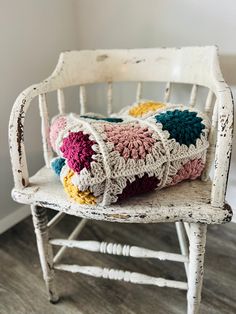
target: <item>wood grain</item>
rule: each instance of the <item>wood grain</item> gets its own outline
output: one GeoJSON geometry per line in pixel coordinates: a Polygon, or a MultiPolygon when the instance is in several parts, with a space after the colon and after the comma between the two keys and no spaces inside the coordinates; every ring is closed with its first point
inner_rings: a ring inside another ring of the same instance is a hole
{"type": "MultiPolygon", "coordinates": [[[[82,275],[60,272],[56,272],[56,277],[59,293],[62,297],[60,302],[56,305],[50,304],[47,300],[46,291],[40,267],[32,223],[30,217],[0,236],[0,314],[58,313],[109,314],[113,313],[126,314],[136,313],[181,314],[186,312],[186,292],[168,288],[160,288],[152,286],[141,286],[128,283],[98,279],[82,275]]],[[[215,314],[232,314],[236,312],[236,295],[235,288],[236,274],[235,270],[236,258],[236,242],[235,233],[236,225],[231,223],[226,225],[217,225],[208,227],[205,267],[201,309],[200,313],[215,314]]],[[[165,251],[171,251],[178,253],[178,241],[176,236],[174,224],[152,224],[146,225],[122,224],[103,222],[89,222],[80,236],[81,240],[93,239],[99,241],[107,241],[127,243],[165,251]]],[[[163,262],[152,259],[146,259],[140,260],[129,257],[106,255],[73,249],[69,249],[62,262],[113,268],[126,269],[143,273],[153,276],[162,276],[168,279],[177,280],[185,280],[183,263],[163,262]]],[[[65,239],[80,219],[71,216],[67,216],[55,228],[53,236],[65,239]]]]}

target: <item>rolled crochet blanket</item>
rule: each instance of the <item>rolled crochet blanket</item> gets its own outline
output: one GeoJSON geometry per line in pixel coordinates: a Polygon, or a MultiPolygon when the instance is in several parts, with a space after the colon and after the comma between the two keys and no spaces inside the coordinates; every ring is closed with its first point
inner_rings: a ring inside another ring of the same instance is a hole
{"type": "Polygon", "coordinates": [[[149,101],[149,105],[144,106],[145,102],[138,104],[121,112],[119,117],[107,118],[95,115],[79,116],[75,114],[62,115],[55,117],[52,123],[50,133],[51,145],[59,156],[51,162],[52,167],[59,176],[66,192],[73,200],[81,204],[88,204],[93,205],[97,204],[108,205],[134,195],[173,185],[187,179],[193,180],[200,176],[204,168],[208,143],[209,122],[205,116],[200,112],[185,106],[157,103],[149,101]]]}

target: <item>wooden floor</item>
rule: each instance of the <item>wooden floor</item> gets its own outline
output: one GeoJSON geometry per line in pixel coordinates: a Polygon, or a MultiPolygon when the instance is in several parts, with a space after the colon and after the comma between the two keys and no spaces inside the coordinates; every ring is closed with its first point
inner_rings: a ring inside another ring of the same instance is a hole
{"type": "MultiPolygon", "coordinates": [[[[114,313],[125,314],[138,313],[177,314],[186,312],[186,292],[168,288],[160,288],[152,286],[144,286],[90,277],[83,275],[57,272],[57,282],[61,299],[59,303],[54,306],[47,301],[39,263],[31,218],[28,218],[0,236],[0,314],[28,314],[32,313],[47,314],[61,313],[72,314],[76,313],[97,314],[110,314],[114,313]]],[[[231,224],[216,226],[210,226],[208,230],[205,274],[202,300],[201,313],[208,314],[230,314],[236,313],[236,224],[231,224]]],[[[138,225],[93,222],[86,226],[81,235],[81,239],[93,239],[127,243],[154,249],[178,252],[178,246],[174,224],[138,225]]],[[[182,263],[161,262],[156,260],[144,260],[90,253],[77,250],[69,250],[65,262],[102,266],[131,270],[156,276],[162,276],[170,279],[185,280],[184,269],[182,263]]],[[[56,227],[54,235],[61,237],[66,237],[77,223],[79,219],[68,216],[56,227]]]]}

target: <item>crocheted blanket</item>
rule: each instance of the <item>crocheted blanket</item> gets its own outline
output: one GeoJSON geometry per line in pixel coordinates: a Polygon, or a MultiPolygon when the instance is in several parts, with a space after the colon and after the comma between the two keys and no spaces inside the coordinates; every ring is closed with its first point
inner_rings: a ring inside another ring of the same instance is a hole
{"type": "Polygon", "coordinates": [[[59,115],[53,119],[50,131],[50,140],[53,148],[59,157],[53,159],[51,164],[54,171],[58,174],[66,192],[73,200],[81,204],[97,204],[108,205],[134,195],[173,185],[187,179],[194,180],[200,176],[204,168],[208,143],[209,123],[205,115],[194,109],[181,105],[158,103],[151,101],[144,101],[122,110],[116,117],[107,118],[97,115],[88,114],[84,117],[71,113],[67,115],[59,115]]]}

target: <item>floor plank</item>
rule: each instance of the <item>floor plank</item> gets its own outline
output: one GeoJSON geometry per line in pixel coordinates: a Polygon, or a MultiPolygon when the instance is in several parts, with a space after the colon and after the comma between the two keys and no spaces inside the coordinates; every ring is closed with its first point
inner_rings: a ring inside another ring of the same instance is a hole
{"type": "MultiPolygon", "coordinates": [[[[168,288],[160,288],[152,286],[144,286],[127,283],[95,278],[77,274],[70,274],[63,272],[57,273],[57,282],[61,301],[56,305],[52,305],[47,301],[37,252],[35,238],[31,218],[27,218],[16,226],[0,236],[0,313],[5,314],[48,313],[46,314],[63,313],[72,314],[76,313],[91,314],[132,314],[137,313],[180,314],[186,312],[186,292],[168,288]]],[[[236,291],[235,287],[236,279],[235,267],[236,263],[236,239],[235,234],[236,224],[232,224],[209,226],[208,230],[207,241],[204,285],[202,298],[201,313],[211,314],[230,314],[236,313],[236,291]]],[[[90,222],[81,234],[81,239],[93,239],[101,241],[109,241],[143,246],[148,248],[174,252],[178,253],[178,244],[174,224],[153,224],[145,225],[96,222],[90,222]]],[[[87,265],[105,266],[110,268],[125,269],[176,280],[186,280],[182,263],[161,262],[153,259],[138,259],[105,255],[70,249],[63,262],[87,265]]],[[[68,215],[55,229],[53,236],[65,238],[77,223],[79,219],[68,215]]]]}

